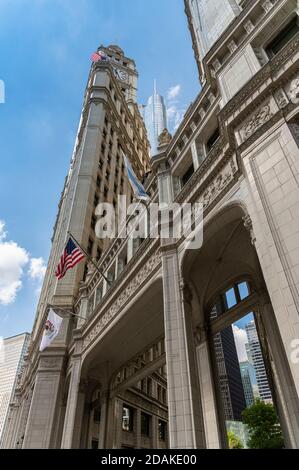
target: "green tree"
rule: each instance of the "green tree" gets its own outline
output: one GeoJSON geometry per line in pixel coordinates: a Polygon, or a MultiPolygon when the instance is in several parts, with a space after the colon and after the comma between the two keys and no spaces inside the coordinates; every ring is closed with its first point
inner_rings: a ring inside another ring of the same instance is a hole
{"type": "Polygon", "coordinates": [[[258,398],[253,405],[243,411],[242,415],[244,424],[246,424],[249,432],[250,437],[247,443],[249,448],[266,449],[283,448],[284,442],[280,425],[274,407],[271,403],[265,403],[258,398]]]}
{"type": "Polygon", "coordinates": [[[228,434],[228,438],[229,448],[232,449],[243,449],[243,445],[241,441],[233,432],[234,431],[228,431],[227,436],[228,434]]]}

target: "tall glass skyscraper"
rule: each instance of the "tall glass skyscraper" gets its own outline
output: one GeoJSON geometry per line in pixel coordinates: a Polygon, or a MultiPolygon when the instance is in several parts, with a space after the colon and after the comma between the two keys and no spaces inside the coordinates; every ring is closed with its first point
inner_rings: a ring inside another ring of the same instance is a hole
{"type": "Polygon", "coordinates": [[[260,343],[254,320],[251,320],[245,327],[246,333],[247,335],[250,354],[256,374],[257,383],[260,397],[263,400],[267,402],[272,402],[272,396],[268,380],[264,362],[260,343]]]}
{"type": "Polygon", "coordinates": [[[167,128],[167,118],[165,102],[163,97],[157,93],[156,86],[156,82],[154,85],[154,91],[153,95],[149,97],[146,107],[145,105],[142,110],[141,108],[141,113],[143,116],[147,131],[148,137],[151,147],[151,156],[157,154],[158,138],[164,129],[167,128]]]}

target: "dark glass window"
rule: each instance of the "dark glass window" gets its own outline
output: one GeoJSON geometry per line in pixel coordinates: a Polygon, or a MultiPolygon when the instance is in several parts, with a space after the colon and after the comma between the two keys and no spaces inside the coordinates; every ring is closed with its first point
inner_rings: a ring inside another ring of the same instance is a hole
{"type": "Polygon", "coordinates": [[[134,413],[133,409],[127,406],[123,406],[122,425],[122,429],[125,431],[132,432],[133,430],[133,421],[134,413]]]}
{"type": "Polygon", "coordinates": [[[268,45],[265,50],[269,58],[271,58],[275,56],[299,31],[298,17],[297,16],[286,25],[276,36],[268,45]]]}
{"type": "Polygon", "coordinates": [[[149,436],[150,432],[150,417],[149,415],[145,413],[141,413],[141,433],[144,435],[149,436]]]}
{"type": "Polygon", "coordinates": [[[208,140],[206,144],[207,149],[208,153],[213,147],[217,141],[220,136],[219,129],[218,127],[213,133],[208,140]]]}
{"type": "Polygon", "coordinates": [[[94,413],[94,421],[96,422],[100,422],[101,417],[101,413],[100,410],[95,410],[94,413]]]}
{"type": "Polygon", "coordinates": [[[188,169],[184,175],[183,174],[182,181],[183,185],[185,185],[191,177],[193,175],[194,171],[193,163],[188,169]]]}
{"type": "Polygon", "coordinates": [[[99,443],[97,439],[92,439],[92,449],[98,449],[98,445],[99,443]]]}
{"type": "Polygon", "coordinates": [[[167,427],[167,423],[165,421],[159,420],[158,425],[159,440],[164,441],[166,441],[167,427]]]}

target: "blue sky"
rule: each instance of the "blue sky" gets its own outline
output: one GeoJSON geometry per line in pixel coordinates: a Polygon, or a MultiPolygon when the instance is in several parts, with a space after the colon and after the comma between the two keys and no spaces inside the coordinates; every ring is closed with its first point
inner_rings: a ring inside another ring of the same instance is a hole
{"type": "Polygon", "coordinates": [[[0,78],[5,84],[5,104],[0,104],[0,329],[0,336],[6,337],[31,329],[46,261],[49,253],[53,226],[64,179],[68,169],[81,109],[84,91],[89,71],[91,53],[101,44],[118,43],[125,51],[126,55],[133,58],[136,62],[139,73],[139,103],[145,103],[153,88],[153,80],[157,78],[158,92],[166,97],[171,129],[178,123],[184,111],[194,99],[200,90],[190,36],[182,0],[0,0],[0,78]]]}

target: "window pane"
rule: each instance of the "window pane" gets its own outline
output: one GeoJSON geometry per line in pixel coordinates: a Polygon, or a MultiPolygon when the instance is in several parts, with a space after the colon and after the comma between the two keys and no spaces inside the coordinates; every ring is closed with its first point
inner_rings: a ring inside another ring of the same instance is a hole
{"type": "Polygon", "coordinates": [[[133,429],[133,411],[131,408],[124,406],[123,408],[122,425],[122,429],[125,431],[132,431],[133,429]]]}
{"type": "Polygon", "coordinates": [[[159,420],[158,425],[159,436],[159,440],[164,441],[166,440],[166,422],[159,420]]]}
{"type": "Polygon", "coordinates": [[[249,296],[249,290],[247,282],[243,282],[238,285],[238,286],[240,297],[241,301],[242,300],[249,296]]]}
{"type": "Polygon", "coordinates": [[[236,296],[235,293],[234,288],[230,288],[225,294],[226,301],[228,309],[231,308],[237,304],[236,296]]]}
{"type": "Polygon", "coordinates": [[[144,435],[149,436],[150,430],[150,416],[144,413],[141,413],[141,433],[144,435]]]}

